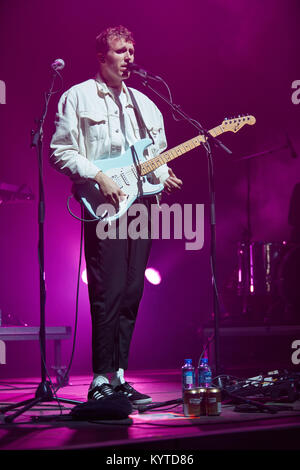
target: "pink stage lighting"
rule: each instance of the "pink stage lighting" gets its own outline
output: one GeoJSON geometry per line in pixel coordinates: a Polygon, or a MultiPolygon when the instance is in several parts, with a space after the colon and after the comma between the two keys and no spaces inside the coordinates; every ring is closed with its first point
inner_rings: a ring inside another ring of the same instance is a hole
{"type": "Polygon", "coordinates": [[[151,284],[156,285],[160,284],[161,280],[161,276],[158,270],[157,270],[153,268],[147,268],[145,272],[145,276],[146,278],[151,284]]]}
{"type": "Polygon", "coordinates": [[[87,274],[86,269],[84,269],[81,276],[82,281],[86,284],[88,284],[87,279],[87,274]]]}

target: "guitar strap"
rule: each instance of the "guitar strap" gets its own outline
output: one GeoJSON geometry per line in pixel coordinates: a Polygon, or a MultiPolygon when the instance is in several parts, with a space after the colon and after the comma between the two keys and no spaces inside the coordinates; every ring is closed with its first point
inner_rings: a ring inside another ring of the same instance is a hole
{"type": "Polygon", "coordinates": [[[136,99],[131,89],[128,86],[128,91],[130,95],[133,105],[136,118],[140,133],[141,139],[145,138],[148,135],[153,142],[154,143],[153,139],[147,127],[146,126],[140,110],[136,99]]]}
{"type": "MultiPolygon", "coordinates": [[[[133,105],[136,118],[140,133],[140,135],[141,139],[145,138],[148,135],[154,145],[154,140],[145,124],[144,120],[136,99],[131,89],[129,87],[128,89],[133,105]]],[[[143,192],[142,179],[143,178],[139,177],[138,184],[139,197],[143,197],[143,192]]],[[[137,154],[133,154],[133,159],[135,163],[137,168],[138,168],[139,163],[139,159],[137,154]]]]}

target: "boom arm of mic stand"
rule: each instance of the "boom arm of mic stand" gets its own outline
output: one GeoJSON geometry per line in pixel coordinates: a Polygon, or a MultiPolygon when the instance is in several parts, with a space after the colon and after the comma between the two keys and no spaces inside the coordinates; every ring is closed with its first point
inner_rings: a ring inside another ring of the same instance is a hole
{"type": "Polygon", "coordinates": [[[41,142],[43,137],[43,126],[46,115],[47,114],[48,106],[53,90],[54,86],[54,83],[57,76],[56,70],[53,74],[52,82],[49,90],[46,96],[46,98],[44,108],[42,115],[39,120],[36,120],[37,126],[37,127],[36,131],[32,130],[31,133],[32,137],[31,142],[31,147],[38,147],[39,142],[41,142]]]}
{"type": "MultiPolygon", "coordinates": [[[[183,111],[182,111],[180,106],[172,102],[167,98],[150,85],[146,79],[143,81],[143,85],[148,88],[152,91],[170,106],[173,110],[179,114],[192,125],[202,134],[208,139],[206,140],[213,142],[217,146],[221,148],[226,152],[230,154],[233,152],[225,146],[220,140],[211,136],[208,131],[203,128],[199,122],[193,119],[189,116],[183,111]]],[[[164,80],[161,77],[157,76],[157,79],[166,85],[164,80]]]]}

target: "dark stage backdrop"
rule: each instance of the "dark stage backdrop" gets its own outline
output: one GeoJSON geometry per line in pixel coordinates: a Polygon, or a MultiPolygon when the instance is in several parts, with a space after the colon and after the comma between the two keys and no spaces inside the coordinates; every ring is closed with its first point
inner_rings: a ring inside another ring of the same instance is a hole
{"type": "MultiPolygon", "coordinates": [[[[289,239],[288,208],[293,187],[300,181],[300,159],[292,157],[290,150],[284,149],[287,133],[294,146],[296,153],[300,153],[299,120],[300,113],[299,94],[291,85],[300,78],[299,61],[300,2],[296,0],[231,0],[143,1],[59,0],[1,0],[0,16],[1,70],[0,75],[2,95],[0,107],[1,132],[0,151],[0,182],[30,187],[35,195],[35,201],[9,203],[0,205],[0,308],[4,314],[10,314],[32,326],[39,325],[39,285],[37,252],[38,230],[37,219],[38,173],[36,153],[30,146],[30,133],[43,108],[44,94],[51,82],[50,64],[58,57],[67,63],[62,73],[64,90],[93,76],[97,68],[94,43],[96,35],[106,26],[123,24],[133,31],[136,39],[136,62],[150,71],[163,77],[171,89],[174,101],[207,129],[221,123],[224,118],[246,113],[254,115],[257,121],[255,126],[246,126],[236,134],[225,134],[221,139],[233,152],[232,156],[214,148],[217,237],[217,273],[221,294],[236,266],[237,246],[246,228],[247,177],[248,165],[246,161],[236,162],[242,157],[273,149],[280,149],[250,161],[252,240],[271,242],[289,239]]],[[[149,264],[161,272],[162,282],[158,287],[145,282],[145,290],[131,350],[130,368],[180,367],[184,357],[191,356],[196,361],[200,352],[200,330],[211,317],[212,309],[211,280],[209,261],[209,197],[206,152],[200,148],[173,162],[171,166],[184,183],[182,191],[164,199],[165,203],[205,204],[205,246],[199,251],[185,250],[185,240],[158,240],[154,242],[149,264]]],[[[44,128],[44,175],[46,198],[45,243],[45,262],[47,293],[46,322],[48,326],[74,325],[76,285],[80,238],[80,224],[68,214],[66,203],[71,185],[67,178],[54,171],[48,164],[49,143],[53,130],[58,94],[52,96],[44,128]]],[[[90,318],[86,284],[80,284],[78,332],[72,373],[90,373],[90,318]]],[[[174,121],[167,105],[144,87],[139,77],[131,77],[129,84],[149,94],[163,112],[169,148],[196,135],[196,130],[183,121],[174,121]]],[[[25,375],[39,372],[38,347],[29,343],[18,343],[0,372],[18,367],[17,373],[25,375]]],[[[70,355],[71,341],[64,345],[65,363],[70,355]]]]}

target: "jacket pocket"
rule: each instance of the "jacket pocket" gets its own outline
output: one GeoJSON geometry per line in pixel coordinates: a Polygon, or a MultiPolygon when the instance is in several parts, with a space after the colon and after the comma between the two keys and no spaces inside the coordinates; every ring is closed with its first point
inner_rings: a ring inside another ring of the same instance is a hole
{"type": "Polygon", "coordinates": [[[108,124],[107,117],[96,113],[81,111],[80,114],[80,123],[83,134],[88,141],[97,141],[104,140],[107,134],[108,130],[108,124]]]}

